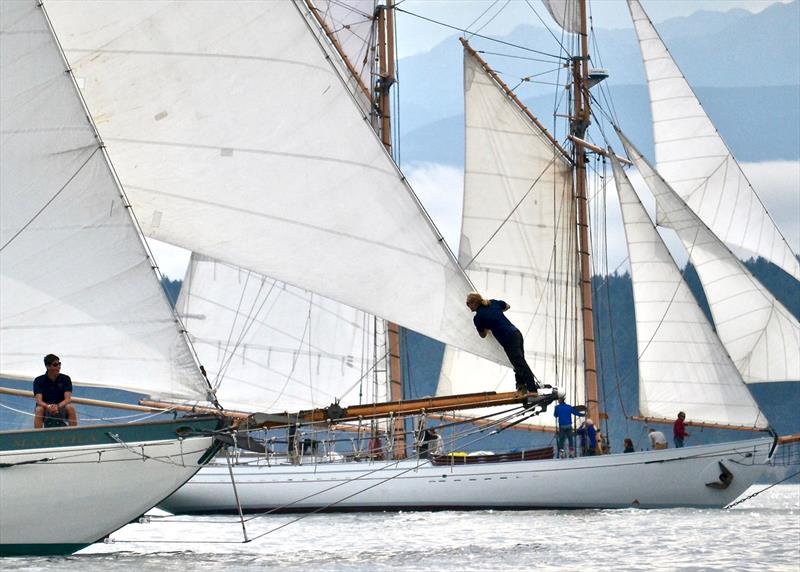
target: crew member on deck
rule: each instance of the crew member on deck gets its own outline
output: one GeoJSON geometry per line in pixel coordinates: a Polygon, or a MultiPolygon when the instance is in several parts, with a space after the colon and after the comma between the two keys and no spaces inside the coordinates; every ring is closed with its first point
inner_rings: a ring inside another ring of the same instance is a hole
{"type": "Polygon", "coordinates": [[[654,429],[653,427],[648,430],[648,435],[652,450],[658,450],[667,449],[668,447],[666,438],[662,432],[654,429]]]}
{"type": "Polygon", "coordinates": [[[514,370],[516,382],[516,387],[518,391],[536,392],[540,386],[527,363],[524,354],[524,342],[522,334],[508,319],[503,313],[510,309],[510,305],[501,300],[486,300],[478,292],[471,292],[466,299],[466,306],[475,313],[473,321],[480,336],[485,339],[489,331],[503,348],[514,370]]]}
{"type": "Polygon", "coordinates": [[[569,457],[574,457],[574,439],[572,427],[572,420],[573,416],[584,416],[586,415],[565,402],[565,395],[561,392],[558,393],[558,403],[554,409],[554,416],[557,420],[558,429],[557,436],[557,445],[560,456],[564,451],[564,441],[567,440],[569,447],[569,457]]]}
{"type": "Polygon", "coordinates": [[[673,425],[673,431],[674,443],[676,448],[680,448],[684,447],[685,438],[689,436],[690,433],[686,432],[684,421],[686,416],[682,410],[681,412],[679,412],[676,420],[673,425]]]}
{"type": "Polygon", "coordinates": [[[72,385],[70,377],[60,372],[61,363],[59,357],[53,354],[49,354],[44,357],[44,363],[46,367],[46,373],[36,378],[33,383],[33,391],[36,404],[34,422],[34,428],[43,428],[45,416],[62,419],[67,419],[70,426],[77,426],[77,414],[75,408],[71,403],[72,391],[72,385]]]}

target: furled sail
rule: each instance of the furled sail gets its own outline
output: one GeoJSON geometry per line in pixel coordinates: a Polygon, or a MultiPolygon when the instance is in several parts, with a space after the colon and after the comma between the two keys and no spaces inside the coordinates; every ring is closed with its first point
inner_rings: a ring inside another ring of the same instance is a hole
{"type": "Polygon", "coordinates": [[[541,0],[553,18],[566,32],[575,33],[580,33],[581,28],[579,0],[541,0]]]}
{"type": "Polygon", "coordinates": [[[628,247],[634,298],[639,368],[639,401],[641,414],[646,417],[673,418],[679,410],[684,410],[692,420],[766,429],[768,423],[750,394],[740,375],[699,306],[615,156],[611,155],[614,177],[619,195],[628,247]]]}
{"type": "Polygon", "coordinates": [[[689,254],[704,287],[718,335],[746,383],[800,380],[800,324],[782,304],[762,285],[750,273],[741,262],[708,228],[647,162],[639,151],[620,133],[620,138],[628,154],[655,197],[661,217],[678,235],[689,254]]]}
{"type": "Polygon", "coordinates": [[[44,372],[42,357],[52,351],[64,360],[64,370],[79,384],[123,388],[174,400],[205,400],[207,388],[154,273],[142,243],[89,122],[43,12],[35,0],[4,2],[0,14],[0,66],[4,78],[0,85],[0,201],[0,376],[29,379],[44,372]]]}
{"type": "Polygon", "coordinates": [[[218,398],[227,408],[245,411],[294,411],[326,406],[338,399],[347,405],[388,400],[385,359],[374,361],[375,329],[383,330],[382,322],[369,315],[311,293],[241,269],[193,254],[177,305],[198,356],[207,371],[218,398]]]}
{"type": "Polygon", "coordinates": [[[76,74],[82,78],[84,94],[117,171],[147,235],[317,293],[498,361],[505,359],[497,348],[473,337],[464,298],[471,286],[382,145],[319,41],[319,27],[302,2],[121,2],[109,3],[49,3],[55,27],[76,74]]]}
{"type": "Polygon", "coordinates": [[[728,245],[744,248],[771,261],[800,281],[800,263],[782,235],[704,110],[638,1],[629,0],[628,4],[633,20],[644,62],[651,102],[657,170],[712,231],[728,245]]]}
{"type": "MultiPolygon", "coordinates": [[[[545,135],[502,90],[473,56],[465,51],[464,70],[466,141],[464,199],[459,261],[484,297],[506,300],[512,308],[506,314],[524,335],[526,358],[534,373],[545,382],[568,389],[571,401],[584,402],[583,351],[575,339],[581,330],[579,278],[576,262],[576,230],[571,165],[545,135]]],[[[510,369],[447,347],[438,390],[438,394],[461,393],[491,389],[513,392],[516,380],[510,369]]],[[[551,426],[552,418],[543,421],[551,426]]],[[[473,326],[470,333],[478,337],[473,326]]]]}

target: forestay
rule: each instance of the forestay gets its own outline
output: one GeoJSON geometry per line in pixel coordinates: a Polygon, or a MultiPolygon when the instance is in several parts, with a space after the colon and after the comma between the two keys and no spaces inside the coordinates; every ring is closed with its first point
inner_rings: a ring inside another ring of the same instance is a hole
{"type": "MultiPolygon", "coordinates": [[[[576,229],[571,166],[546,136],[501,89],[472,55],[465,51],[464,72],[466,143],[463,217],[459,261],[484,297],[506,300],[511,307],[506,316],[524,333],[526,358],[534,373],[543,381],[567,389],[574,403],[584,403],[583,352],[575,337],[581,331],[579,279],[576,263],[576,229]]],[[[512,370],[449,347],[446,351],[438,391],[439,395],[486,390],[513,391],[516,384],[512,370]]],[[[497,344],[491,337],[485,343],[497,344]]],[[[551,426],[552,417],[543,421],[551,426]]],[[[472,326],[472,335],[479,336],[472,326]]]]}
{"type": "Polygon", "coordinates": [[[243,411],[295,411],[326,406],[341,398],[343,405],[387,401],[386,361],[383,355],[377,364],[374,359],[375,329],[383,330],[382,320],[311,293],[224,263],[193,254],[177,306],[199,357],[217,391],[217,397],[227,408],[243,411]]]}
{"type": "Polygon", "coordinates": [[[619,134],[628,154],[655,197],[662,220],[677,233],[696,268],[709,303],[718,335],[746,383],[800,380],[800,324],[791,314],[745,267],[687,206],[624,136],[619,134]]]}
{"type": "Polygon", "coordinates": [[[768,423],[750,394],[739,373],[708,322],[616,158],[611,154],[614,177],[619,195],[628,247],[634,298],[639,368],[639,400],[641,416],[672,419],[680,409],[694,421],[760,428],[766,428],[768,423]]]}
{"type": "MultiPolygon", "coordinates": [[[[639,41],[648,82],[654,130],[656,168],[666,181],[713,232],[728,245],[742,247],[775,263],[800,281],[800,263],[782,235],[704,110],[649,19],[637,0],[629,0],[628,4],[639,41]]],[[[659,225],[663,222],[659,213],[659,225]]]]}
{"type": "Polygon", "coordinates": [[[505,359],[497,348],[474,336],[463,298],[472,288],[402,176],[382,146],[317,38],[319,31],[303,4],[290,2],[156,2],[50,3],[54,24],[77,75],[84,81],[84,93],[117,171],[147,235],[317,293],[498,361],[505,359]]]}
{"type": "Polygon", "coordinates": [[[3,2],[0,24],[0,66],[4,78],[0,85],[0,120],[3,124],[0,145],[0,292],[0,376],[29,379],[45,372],[41,357],[53,351],[64,360],[64,370],[78,384],[124,388],[166,399],[205,400],[206,387],[158,281],[90,125],[59,50],[40,7],[32,0],[3,2]]]}

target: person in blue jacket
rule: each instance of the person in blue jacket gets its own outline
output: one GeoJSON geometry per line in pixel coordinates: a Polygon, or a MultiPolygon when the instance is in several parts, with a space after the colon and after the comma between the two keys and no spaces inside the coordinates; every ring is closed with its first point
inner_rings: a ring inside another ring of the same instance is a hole
{"type": "Polygon", "coordinates": [[[579,411],[572,406],[565,402],[565,395],[559,392],[558,399],[558,403],[554,409],[554,415],[557,420],[558,427],[557,440],[558,451],[563,451],[564,441],[567,440],[569,445],[569,457],[574,456],[574,437],[572,427],[572,416],[585,416],[585,413],[579,411]]]}
{"type": "Polygon", "coordinates": [[[576,432],[580,438],[582,454],[585,456],[593,456],[597,454],[597,431],[592,420],[587,418],[585,422],[578,428],[576,432]]]}
{"type": "Polygon", "coordinates": [[[518,391],[536,392],[540,387],[525,358],[524,351],[524,340],[521,332],[508,319],[504,314],[511,306],[502,300],[486,300],[478,292],[471,292],[466,299],[466,304],[469,309],[474,312],[473,322],[480,336],[485,339],[489,331],[503,348],[513,368],[516,381],[516,387],[518,391]]]}

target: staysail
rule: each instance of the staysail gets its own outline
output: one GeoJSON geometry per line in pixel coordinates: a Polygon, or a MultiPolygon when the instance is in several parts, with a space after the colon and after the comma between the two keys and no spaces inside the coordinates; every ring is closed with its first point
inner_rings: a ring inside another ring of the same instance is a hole
{"type": "Polygon", "coordinates": [[[367,314],[300,289],[224,263],[193,254],[177,306],[201,362],[205,367],[219,400],[228,408],[243,411],[294,411],[327,406],[339,399],[346,405],[387,401],[386,359],[374,360],[375,337],[382,338],[382,322],[367,314]]]}
{"type": "Polygon", "coordinates": [[[303,3],[287,2],[124,2],[79,4],[58,1],[51,6],[54,25],[76,74],[83,79],[84,93],[123,184],[147,235],[317,293],[497,361],[505,360],[498,348],[472,335],[470,316],[463,303],[470,285],[405,180],[381,144],[318,40],[316,23],[303,3]]]}
{"type": "Polygon", "coordinates": [[[707,296],[718,335],[746,383],[800,380],[800,324],[791,314],[745,267],[742,263],[708,228],[647,162],[639,151],[620,133],[620,138],[628,154],[655,197],[662,220],[677,233],[695,266],[707,296]]]}
{"type": "MultiPolygon", "coordinates": [[[[576,263],[576,233],[571,164],[551,141],[502,90],[473,55],[464,51],[464,74],[466,139],[464,199],[459,261],[483,296],[505,300],[511,307],[507,316],[524,333],[526,358],[534,373],[543,381],[567,389],[574,403],[584,403],[583,353],[575,339],[581,330],[579,279],[576,263]]],[[[514,391],[515,381],[512,370],[447,346],[437,394],[464,393],[481,390],[514,391]]],[[[552,418],[542,421],[551,426],[552,418]]]]}
{"type": "Polygon", "coordinates": [[[33,1],[4,2],[0,16],[0,66],[4,72],[0,88],[0,120],[3,126],[0,144],[0,292],[0,376],[27,379],[43,374],[42,356],[52,352],[64,359],[64,370],[79,384],[124,388],[166,399],[206,400],[206,386],[155,275],[140,238],[79,99],[78,94],[41,8],[33,1]]]}
{"type": "Polygon", "coordinates": [[[613,153],[611,157],[615,181],[619,195],[628,247],[634,300],[639,368],[639,401],[641,414],[646,417],[673,418],[680,409],[696,421],[765,429],[769,424],[750,394],[738,371],[708,322],[619,163],[613,153]]]}
{"type": "Polygon", "coordinates": [[[553,18],[566,32],[578,34],[581,29],[581,20],[580,22],[581,13],[579,4],[580,0],[541,0],[553,18]]]}
{"type": "MultiPolygon", "coordinates": [[[[709,118],[638,1],[628,0],[629,6],[644,62],[651,102],[657,170],[666,181],[713,232],[728,245],[744,248],[771,261],[800,281],[800,263],[757,195],[730,151],[709,118]]],[[[659,225],[663,222],[659,213],[659,225]]]]}

